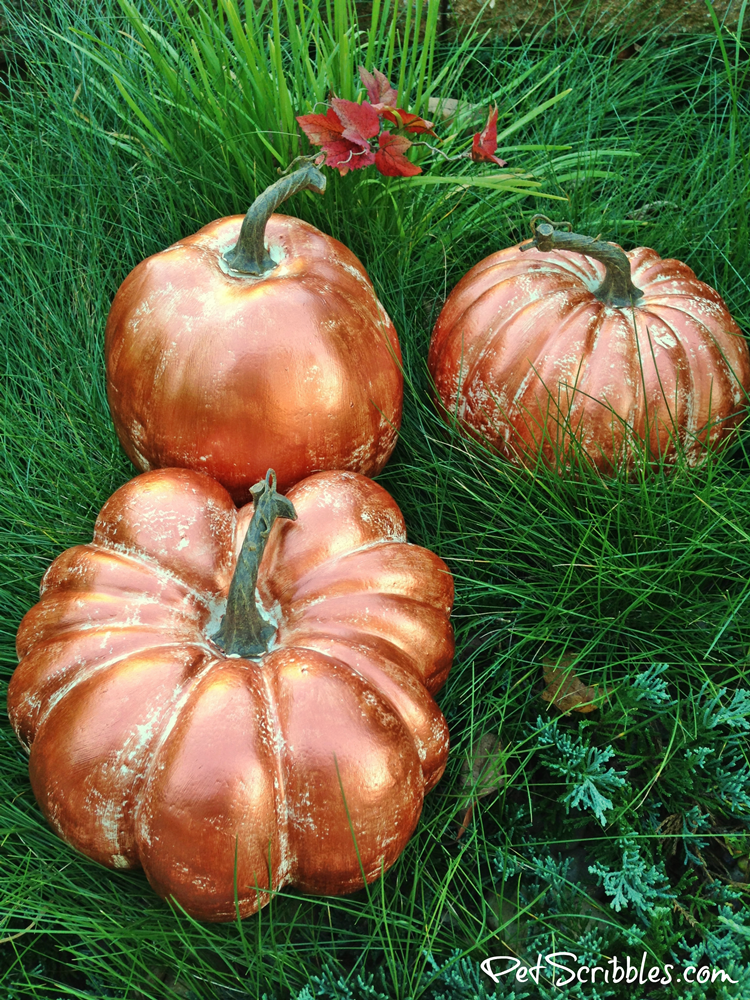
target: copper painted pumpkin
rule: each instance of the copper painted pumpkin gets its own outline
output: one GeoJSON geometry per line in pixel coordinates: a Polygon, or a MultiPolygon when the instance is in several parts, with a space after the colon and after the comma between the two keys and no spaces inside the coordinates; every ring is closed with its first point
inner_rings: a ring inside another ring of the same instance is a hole
{"type": "Polygon", "coordinates": [[[205,475],[180,469],[151,471],[122,486],[106,503],[96,522],[93,543],[70,548],[53,562],[42,581],[40,602],[23,618],[16,641],[20,661],[9,688],[9,715],[21,742],[30,750],[31,785],[45,816],[61,838],[103,865],[124,869],[142,866],[155,890],[201,920],[235,920],[235,877],[240,916],[252,914],[285,884],[310,893],[339,894],[355,890],[393,864],[415,829],[425,796],[444,771],[448,749],[447,725],[433,698],[450,670],[454,646],[449,618],[453,594],[452,575],[436,554],[406,542],[403,516],[387,491],[366,477],[347,471],[322,472],[297,484],[285,498],[275,491],[272,474],[254,489],[255,501],[238,512],[225,489],[205,475]]]}
{"type": "Polygon", "coordinates": [[[370,476],[380,472],[395,446],[402,413],[403,380],[398,336],[361,263],[343,244],[299,219],[271,213],[282,200],[304,187],[323,192],[326,178],[310,164],[274,184],[257,199],[246,215],[223,218],[141,262],[127,277],[115,296],[106,326],[105,344],[108,400],[119,439],[136,469],[183,467],[204,471],[221,482],[239,504],[249,499],[249,488],[273,466],[281,492],[316,470],[349,469],[370,476]]]}
{"type": "Polygon", "coordinates": [[[575,464],[580,457],[604,473],[645,454],[649,462],[675,463],[680,449],[690,465],[697,465],[737,425],[750,393],[750,356],[747,343],[717,292],[699,280],[688,266],[676,260],[662,260],[653,250],[642,247],[625,253],[619,246],[554,228],[555,224],[532,220],[533,241],[492,254],[469,271],[450,294],[433,331],[428,362],[443,416],[511,461],[531,467],[539,460],[559,469],[575,464]]]}

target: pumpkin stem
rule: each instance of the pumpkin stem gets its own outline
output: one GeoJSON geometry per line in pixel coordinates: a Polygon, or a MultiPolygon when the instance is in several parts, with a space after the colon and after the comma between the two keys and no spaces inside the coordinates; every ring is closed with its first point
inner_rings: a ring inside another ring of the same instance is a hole
{"type": "Polygon", "coordinates": [[[632,283],[630,263],[624,251],[614,244],[594,238],[554,228],[557,225],[572,228],[569,223],[553,223],[544,215],[535,215],[530,222],[534,240],[520,246],[522,252],[536,247],[539,251],[564,250],[577,252],[598,260],[605,265],[606,273],[603,282],[593,293],[596,298],[607,305],[618,307],[633,306],[644,293],[632,283]],[[545,220],[537,225],[538,220],[545,220]]]}
{"type": "Polygon", "coordinates": [[[251,487],[254,504],[254,513],[246,534],[229,589],[226,611],[219,629],[211,638],[228,654],[238,654],[243,657],[260,655],[266,652],[269,641],[276,629],[261,617],[255,598],[256,585],[259,568],[271,529],[276,518],[281,517],[296,520],[296,513],[293,504],[284,496],[276,492],[276,476],[274,470],[269,470],[265,478],[251,487]]]}
{"type": "Polygon", "coordinates": [[[270,216],[282,202],[300,190],[309,189],[323,195],[326,187],[326,178],[313,162],[307,161],[304,166],[277,181],[260,194],[249,208],[243,221],[237,244],[224,254],[224,260],[235,271],[258,276],[276,265],[265,247],[265,229],[270,216]]]}

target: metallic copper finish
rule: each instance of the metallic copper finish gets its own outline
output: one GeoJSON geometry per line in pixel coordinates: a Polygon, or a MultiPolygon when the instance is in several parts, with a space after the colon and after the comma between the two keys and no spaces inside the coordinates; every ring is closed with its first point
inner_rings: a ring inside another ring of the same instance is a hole
{"type": "Polygon", "coordinates": [[[20,663],[11,680],[8,703],[12,724],[30,754],[30,776],[35,795],[50,824],[65,841],[107,867],[143,867],[157,893],[175,898],[193,917],[213,921],[235,920],[235,878],[241,916],[251,915],[285,884],[314,893],[341,894],[359,888],[394,863],[417,825],[425,794],[440,779],[447,759],[449,732],[433,697],[448,675],[455,647],[450,622],[453,580],[443,561],[426,549],[407,543],[402,515],[392,498],[373,481],[353,472],[324,472],[306,479],[289,491],[299,519],[274,523],[256,584],[264,615],[277,626],[268,652],[254,659],[227,656],[211,641],[224,611],[234,565],[252,514],[252,504],[237,512],[229,494],[211,478],[185,469],[146,472],[118,490],[99,513],[92,543],[67,550],[53,562],[42,581],[40,602],[23,618],[16,641],[20,663]]]}
{"type": "Polygon", "coordinates": [[[696,465],[706,456],[706,445],[717,446],[737,424],[750,392],[750,356],[747,343],[717,292],[699,280],[684,262],[660,259],[652,249],[638,248],[627,253],[634,283],[644,294],[633,308],[604,305],[593,294],[604,278],[604,265],[579,253],[520,251],[518,245],[493,254],[469,271],[449,296],[434,328],[428,362],[444,415],[457,418],[461,428],[517,464],[534,465],[539,457],[550,466],[566,467],[574,434],[592,465],[604,472],[633,461],[633,436],[647,444],[651,459],[675,463],[680,443],[689,464],[696,465]]]}
{"type": "Polygon", "coordinates": [[[261,277],[233,273],[221,256],[237,242],[243,216],[226,217],[141,262],[124,281],[111,306],[105,340],[108,400],[119,439],[131,460],[141,472],[153,468],[184,467],[206,472],[225,486],[238,504],[249,500],[249,487],[274,467],[280,492],[316,470],[348,469],[372,476],[382,469],[394,448],[401,419],[403,384],[398,336],[360,262],[344,245],[298,219],[274,214],[266,227],[266,244],[277,265],[261,277]]]}

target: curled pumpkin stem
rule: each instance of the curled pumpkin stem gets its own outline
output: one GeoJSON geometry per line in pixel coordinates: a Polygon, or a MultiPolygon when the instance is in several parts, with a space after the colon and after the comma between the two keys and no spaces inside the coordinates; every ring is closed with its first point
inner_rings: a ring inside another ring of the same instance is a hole
{"type": "Polygon", "coordinates": [[[601,284],[593,293],[595,297],[606,305],[618,307],[634,306],[644,293],[632,283],[630,263],[624,251],[613,243],[602,241],[596,238],[571,232],[571,223],[554,223],[545,216],[537,215],[532,218],[531,223],[533,239],[519,248],[522,252],[535,248],[542,252],[548,252],[552,250],[563,250],[580,253],[593,258],[604,264],[606,271],[605,277],[601,284]],[[537,225],[537,219],[543,221],[537,225]],[[564,230],[558,227],[569,227],[564,230]]]}
{"type": "Polygon", "coordinates": [[[229,655],[235,654],[244,657],[255,657],[266,653],[269,641],[276,629],[261,617],[255,596],[259,568],[271,529],[278,516],[296,521],[296,512],[292,503],[284,496],[276,492],[276,476],[274,470],[269,470],[265,478],[251,487],[255,510],[243,543],[229,590],[226,611],[219,629],[211,638],[229,655]]]}
{"type": "Polygon", "coordinates": [[[305,165],[272,184],[258,196],[248,210],[243,222],[237,244],[224,254],[224,260],[235,271],[246,274],[259,275],[273,268],[275,264],[265,246],[265,229],[270,217],[278,206],[285,200],[301,190],[312,190],[322,195],[326,188],[326,178],[313,162],[307,161],[305,165]]]}

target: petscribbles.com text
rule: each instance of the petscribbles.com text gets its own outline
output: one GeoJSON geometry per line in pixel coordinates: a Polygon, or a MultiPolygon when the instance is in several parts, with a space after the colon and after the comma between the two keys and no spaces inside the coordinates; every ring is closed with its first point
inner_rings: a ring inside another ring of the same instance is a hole
{"type": "Polygon", "coordinates": [[[598,966],[578,965],[578,956],[571,952],[561,951],[542,955],[538,952],[536,964],[529,965],[516,956],[502,955],[487,957],[481,963],[481,970],[497,983],[505,977],[512,977],[518,983],[546,981],[559,988],[576,983],[584,985],[599,983],[612,984],[623,983],[635,985],[655,984],[666,985],[673,983],[701,984],[718,982],[737,984],[737,980],[731,978],[725,971],[705,964],[697,967],[691,965],[678,969],[674,964],[656,965],[650,963],[647,953],[643,952],[638,963],[628,956],[623,959],[613,956],[598,966]]]}

